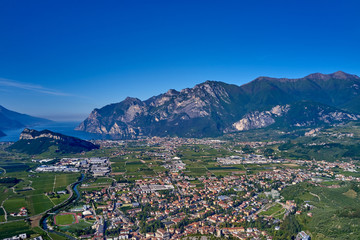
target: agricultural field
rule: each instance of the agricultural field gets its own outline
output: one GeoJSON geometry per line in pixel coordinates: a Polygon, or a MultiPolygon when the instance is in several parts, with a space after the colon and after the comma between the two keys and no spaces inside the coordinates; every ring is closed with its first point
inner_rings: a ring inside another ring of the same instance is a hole
{"type": "Polygon", "coordinates": [[[0,208],[0,222],[4,222],[5,220],[5,214],[3,208],[0,208]]]}
{"type": "Polygon", "coordinates": [[[29,225],[24,221],[16,221],[18,222],[13,222],[4,224],[0,224],[0,239],[1,239],[13,236],[18,234],[25,233],[29,234],[34,234],[34,231],[32,231],[29,225]]]}
{"type": "Polygon", "coordinates": [[[55,206],[50,200],[48,197],[43,194],[39,194],[41,195],[30,195],[26,197],[26,199],[29,204],[29,210],[32,215],[35,215],[44,212],[49,209],[55,206]]]}
{"type": "Polygon", "coordinates": [[[312,239],[357,239],[360,234],[360,194],[359,187],[355,184],[344,184],[336,188],[316,186],[306,183],[296,185],[285,188],[281,194],[286,199],[294,199],[300,207],[305,202],[315,207],[310,210],[305,211],[300,215],[297,218],[302,227],[312,233],[312,239]],[[306,215],[308,212],[312,212],[313,218],[306,215]]]}
{"type": "Polygon", "coordinates": [[[128,160],[126,163],[125,167],[127,176],[128,175],[138,176],[145,175],[155,175],[155,172],[150,168],[143,162],[138,160],[128,160]]]}
{"type": "Polygon", "coordinates": [[[200,160],[203,162],[205,162],[209,160],[213,160],[217,158],[218,157],[224,157],[233,155],[235,153],[226,150],[222,148],[220,149],[215,149],[205,145],[186,145],[188,146],[183,146],[178,149],[181,152],[177,155],[183,160],[188,160],[193,161],[200,160]]]}
{"type": "MultiPolygon", "coordinates": [[[[4,201],[3,205],[8,213],[18,212],[21,207],[25,207],[28,211],[29,216],[31,216],[39,214],[66,200],[69,195],[64,196],[60,195],[59,198],[51,198],[45,194],[52,192],[56,192],[61,190],[65,190],[68,185],[76,181],[80,174],[62,174],[40,173],[33,173],[31,174],[23,172],[17,174],[11,173],[6,174],[10,177],[16,176],[21,181],[13,189],[5,188],[0,188],[1,194],[0,200],[4,201]]],[[[11,217],[14,219],[18,219],[18,217],[11,217]]]]}
{"type": "Polygon", "coordinates": [[[70,197],[70,194],[60,194],[62,195],[57,195],[57,197],[51,197],[50,200],[56,205],[57,205],[63,202],[70,197]]]}
{"type": "Polygon", "coordinates": [[[118,157],[114,158],[111,158],[111,165],[112,171],[116,173],[119,172],[121,173],[126,172],[126,167],[125,169],[126,164],[126,160],[122,158],[118,157]]]}
{"type": "Polygon", "coordinates": [[[86,180],[84,181],[80,188],[83,190],[87,191],[98,190],[108,187],[112,184],[114,180],[112,178],[106,177],[90,178],[90,177],[86,180]]]}
{"type": "Polygon", "coordinates": [[[67,240],[68,238],[61,236],[55,233],[50,232],[48,233],[52,240],[67,240]]]}
{"type": "Polygon", "coordinates": [[[26,201],[26,197],[21,198],[17,198],[13,197],[6,200],[3,205],[7,212],[10,213],[14,212],[18,212],[20,208],[26,206],[24,207],[29,208],[28,202],[26,201]]]}

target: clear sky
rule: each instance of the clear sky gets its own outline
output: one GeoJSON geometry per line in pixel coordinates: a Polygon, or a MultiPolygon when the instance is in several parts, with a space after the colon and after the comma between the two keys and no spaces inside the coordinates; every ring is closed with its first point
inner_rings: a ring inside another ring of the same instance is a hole
{"type": "Polygon", "coordinates": [[[173,88],[179,90],[209,80],[216,80],[240,85],[260,76],[298,78],[315,72],[330,73],[340,70],[360,76],[360,0],[338,0],[264,0],[230,1],[172,0],[156,1],[148,0],[85,1],[68,0],[54,1],[0,0],[0,104],[12,110],[57,120],[82,120],[95,108],[121,101],[127,96],[137,97],[143,100],[173,88]]]}

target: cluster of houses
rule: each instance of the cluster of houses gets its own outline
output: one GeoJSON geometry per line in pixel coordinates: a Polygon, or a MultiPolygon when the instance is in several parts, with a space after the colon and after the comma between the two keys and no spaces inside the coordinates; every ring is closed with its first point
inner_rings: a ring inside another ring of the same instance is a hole
{"type": "Polygon", "coordinates": [[[168,169],[173,172],[175,172],[184,171],[186,168],[186,164],[182,162],[182,161],[179,157],[175,157],[171,160],[166,162],[167,163],[162,166],[168,169]]]}
{"type": "Polygon", "coordinates": [[[19,210],[19,212],[15,213],[10,213],[10,216],[15,217],[24,217],[28,216],[28,211],[25,207],[21,207],[19,210]]]}

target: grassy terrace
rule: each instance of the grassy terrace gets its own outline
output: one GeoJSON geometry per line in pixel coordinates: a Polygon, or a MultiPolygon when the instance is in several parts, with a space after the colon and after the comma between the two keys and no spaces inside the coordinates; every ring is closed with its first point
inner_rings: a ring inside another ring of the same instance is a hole
{"type": "Polygon", "coordinates": [[[276,203],[273,205],[268,209],[266,211],[262,211],[260,214],[260,215],[267,216],[271,216],[275,217],[283,212],[283,208],[281,204],[277,203],[276,203]]]}

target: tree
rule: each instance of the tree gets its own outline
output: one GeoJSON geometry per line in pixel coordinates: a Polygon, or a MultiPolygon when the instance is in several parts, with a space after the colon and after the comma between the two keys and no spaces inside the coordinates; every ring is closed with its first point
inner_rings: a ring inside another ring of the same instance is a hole
{"type": "Polygon", "coordinates": [[[252,149],[249,145],[245,145],[242,149],[243,152],[247,154],[249,154],[254,153],[253,147],[252,149]]]}
{"type": "Polygon", "coordinates": [[[274,150],[270,148],[268,148],[264,150],[264,155],[267,157],[269,157],[273,155],[274,154],[274,150]]]}

